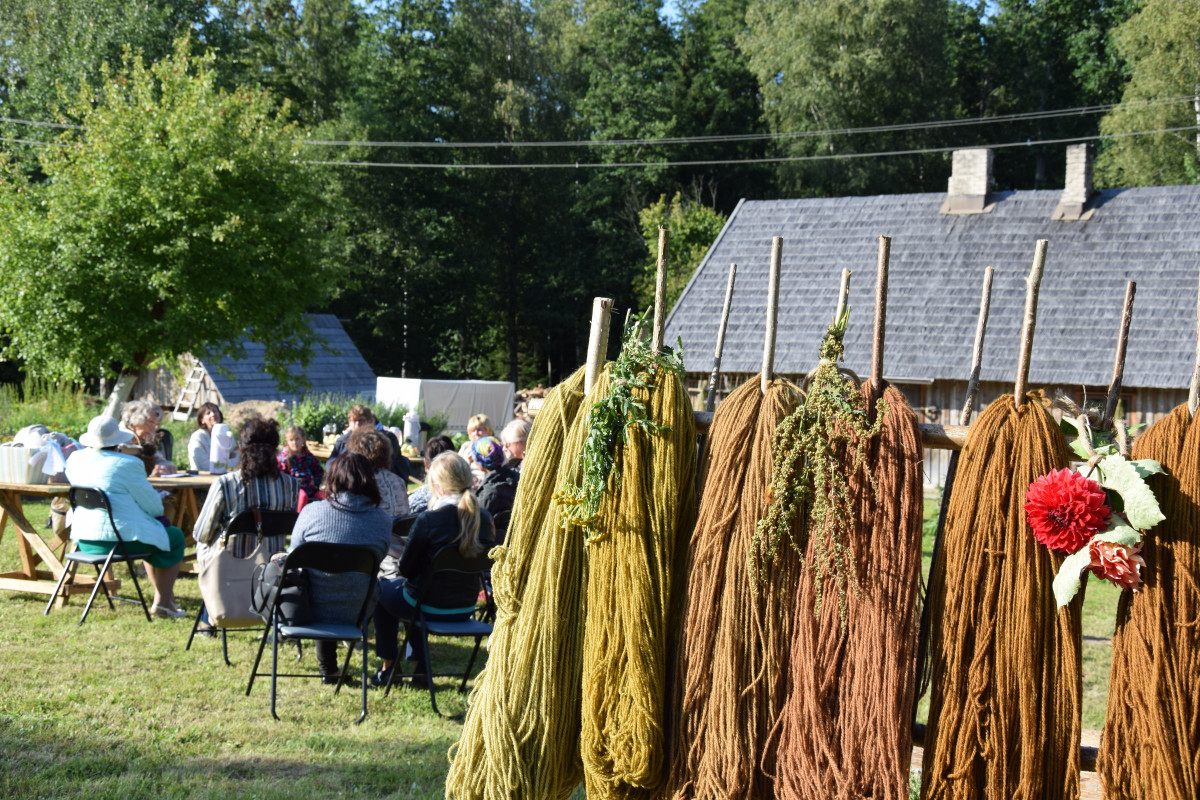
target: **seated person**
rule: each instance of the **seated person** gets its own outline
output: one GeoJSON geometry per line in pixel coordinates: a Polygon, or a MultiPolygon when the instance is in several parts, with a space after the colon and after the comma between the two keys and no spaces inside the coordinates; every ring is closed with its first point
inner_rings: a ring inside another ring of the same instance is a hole
{"type": "Polygon", "coordinates": [[[454,446],[452,441],[448,436],[440,435],[430,439],[426,444],[423,453],[423,458],[426,477],[425,484],[409,494],[409,514],[418,514],[426,510],[429,504],[431,497],[428,474],[432,461],[443,452],[454,452],[454,446]]]}
{"type": "MultiPolygon", "coordinates": [[[[210,457],[211,449],[211,432],[214,426],[224,421],[223,415],[216,403],[206,402],[199,406],[197,410],[197,430],[189,437],[188,446],[189,469],[207,472],[211,469],[210,457]]],[[[229,456],[228,470],[235,470],[238,465],[238,452],[234,449],[229,456]]]]}
{"type": "MultiPolygon", "coordinates": [[[[243,426],[239,436],[241,451],[239,468],[216,479],[210,488],[193,530],[193,537],[197,544],[197,566],[201,568],[212,555],[212,547],[231,521],[242,512],[255,508],[272,511],[291,511],[297,509],[300,487],[297,479],[281,471],[276,458],[279,437],[278,422],[253,416],[243,426]]],[[[234,554],[245,558],[257,544],[251,537],[237,537],[234,554]]],[[[270,552],[282,552],[287,544],[281,536],[264,539],[270,552]]]]}
{"type": "MultiPolygon", "coordinates": [[[[437,456],[430,466],[429,477],[433,498],[429,508],[420,515],[413,525],[400,565],[401,579],[380,581],[380,600],[375,611],[376,653],[384,663],[371,682],[377,686],[386,683],[399,655],[398,634],[400,621],[412,619],[416,612],[416,596],[429,576],[436,554],[445,547],[455,546],[464,557],[472,557],[486,552],[492,546],[493,528],[491,517],[479,504],[471,490],[472,474],[468,463],[455,453],[449,452],[437,456]]],[[[468,606],[453,609],[423,608],[424,613],[443,621],[456,621],[468,619],[475,611],[474,596],[468,606]]],[[[410,639],[412,646],[411,660],[417,664],[415,682],[420,682],[424,663],[420,643],[410,639]]]]}
{"type": "Polygon", "coordinates": [[[378,423],[373,411],[365,405],[354,405],[348,412],[349,429],[337,439],[330,453],[330,461],[344,453],[350,437],[354,431],[361,429],[375,429],[387,436],[392,446],[392,459],[389,469],[397,475],[407,484],[409,476],[409,466],[407,458],[401,454],[399,442],[393,434],[378,423]]]}
{"type": "MultiPolygon", "coordinates": [[[[155,616],[173,618],[185,617],[186,613],[177,606],[173,591],[184,553],[185,536],[179,528],[166,525],[161,497],[148,481],[142,460],[138,457],[118,451],[117,447],[133,441],[133,433],[120,430],[116,419],[102,415],[92,419],[79,442],[86,447],[73,453],[67,460],[65,471],[71,485],[100,489],[108,496],[113,518],[128,553],[145,556],[146,571],[154,590],[153,603],[149,611],[155,616]]],[[[70,538],[77,541],[78,549],[88,554],[106,554],[116,548],[117,538],[105,510],[80,508],[74,512],[70,538]]]]}
{"type": "Polygon", "coordinates": [[[394,473],[389,468],[393,456],[391,441],[380,431],[360,428],[351,435],[347,445],[347,451],[358,453],[367,458],[373,468],[381,499],[381,507],[393,517],[405,516],[409,514],[409,504],[405,483],[394,473]]]}
{"type": "MultiPolygon", "coordinates": [[[[291,550],[307,542],[322,542],[369,547],[382,559],[390,543],[392,517],[379,507],[380,497],[371,463],[357,453],[349,452],[328,462],[324,488],[326,500],[308,504],[301,512],[292,534],[291,550]]],[[[305,570],[310,574],[311,606],[315,622],[354,624],[368,580],[366,575],[329,575],[316,570],[305,570]]],[[[317,641],[316,648],[318,663],[324,682],[334,684],[342,679],[337,658],[337,643],[333,641],[317,641]]]]}
{"type": "Polygon", "coordinates": [[[300,482],[300,490],[304,493],[302,505],[310,501],[324,499],[319,489],[324,476],[324,469],[318,459],[308,449],[304,429],[296,425],[289,427],[286,433],[286,448],[276,456],[280,471],[295,477],[300,482]]]}
{"type": "Polygon", "coordinates": [[[491,425],[488,417],[484,414],[476,414],[469,418],[466,429],[468,438],[459,449],[459,455],[470,462],[470,450],[471,444],[477,439],[486,436],[495,436],[494,431],[491,425]]]}
{"type": "Polygon", "coordinates": [[[178,471],[173,462],[166,458],[163,445],[163,433],[160,429],[162,418],[162,410],[148,400],[140,400],[127,403],[122,410],[121,429],[133,434],[133,443],[142,449],[140,457],[144,462],[147,475],[151,477],[173,474],[178,471]]]}
{"type": "Polygon", "coordinates": [[[503,448],[498,440],[492,437],[483,437],[473,441],[472,458],[476,466],[485,474],[477,489],[479,504],[491,514],[496,526],[495,544],[504,544],[511,513],[514,504],[520,475],[504,461],[503,448]]]}
{"type": "Polygon", "coordinates": [[[500,439],[506,457],[505,466],[515,470],[519,472],[524,459],[526,446],[531,427],[531,423],[527,419],[517,418],[511,421],[502,429],[500,439]]]}

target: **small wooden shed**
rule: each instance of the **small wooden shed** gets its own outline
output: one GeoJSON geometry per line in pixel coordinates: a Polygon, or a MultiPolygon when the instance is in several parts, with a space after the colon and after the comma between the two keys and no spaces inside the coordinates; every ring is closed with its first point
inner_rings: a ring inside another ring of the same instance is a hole
{"type": "Polygon", "coordinates": [[[181,359],[179,375],[166,368],[141,373],[132,392],[134,397],[148,397],[163,406],[175,406],[181,395],[186,395],[184,406],[193,408],[205,402],[214,402],[222,407],[249,400],[295,401],[300,395],[326,394],[355,395],[374,398],[377,378],[336,317],[329,314],[307,314],[313,330],[326,343],[317,347],[312,360],[306,367],[296,366],[296,372],[307,380],[310,387],[300,392],[282,390],[273,377],[263,369],[265,347],[260,343],[244,342],[245,355],[242,359],[202,362],[190,356],[181,359]]]}
{"type": "MultiPolygon", "coordinates": [[[[949,193],[758,201],[744,200],[738,205],[667,319],[666,340],[684,339],[686,369],[698,392],[707,383],[730,262],[739,264],[723,359],[724,387],[736,386],[760,369],[771,239],[784,237],[775,371],[798,380],[815,366],[818,345],[833,315],[841,270],[851,268],[850,326],[846,336],[846,366],[864,376],[869,373],[877,236],[892,236],[884,377],[903,390],[922,421],[958,425],[969,372],[983,273],[987,265],[996,268],[977,409],[1013,388],[1027,276],[1037,239],[1049,240],[1030,375],[1031,388],[1102,400],[1109,382],[1126,280],[1138,282],[1121,403],[1130,423],[1151,422],[1185,400],[1196,348],[1197,280],[1200,269],[1200,185],[1092,191],[1090,147],[1069,148],[1067,189],[991,192],[991,151],[956,153],[949,193]]],[[[931,450],[926,457],[926,484],[941,485],[949,453],[931,450]]]]}

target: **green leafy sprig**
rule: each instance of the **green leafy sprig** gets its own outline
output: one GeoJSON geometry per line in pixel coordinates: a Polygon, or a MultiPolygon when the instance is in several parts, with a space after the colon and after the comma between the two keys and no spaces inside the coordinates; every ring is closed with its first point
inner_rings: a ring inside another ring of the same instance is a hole
{"type": "Polygon", "coordinates": [[[854,524],[854,511],[848,478],[862,465],[869,439],[879,434],[889,406],[883,398],[878,399],[874,423],[856,382],[837,369],[844,352],[843,340],[849,315],[848,307],[830,326],[819,349],[820,362],[811,375],[809,386],[800,407],[779,424],[773,439],[773,466],[766,515],[759,521],[751,544],[750,567],[760,584],[781,543],[786,540],[804,559],[810,533],[815,539],[811,562],[804,567],[816,570],[816,611],[820,611],[826,582],[831,579],[837,593],[839,612],[844,625],[847,607],[846,594],[858,585],[853,553],[848,543],[854,524]],[[791,534],[797,517],[800,521],[798,538],[791,534]]]}
{"type": "Polygon", "coordinates": [[[613,475],[617,446],[627,443],[630,427],[639,426],[650,432],[669,431],[669,427],[657,423],[649,418],[645,404],[635,396],[634,389],[652,389],[659,370],[666,370],[682,379],[684,374],[682,341],[678,338],[676,348],[654,352],[642,336],[647,324],[648,312],[634,320],[624,333],[622,349],[611,369],[611,392],[591,407],[587,420],[588,432],[579,460],[582,475],[579,483],[568,483],[553,494],[554,501],[565,508],[563,528],[577,527],[583,530],[588,544],[600,540],[604,534],[595,530],[601,498],[612,475],[615,489],[620,485],[620,474],[613,475]]]}

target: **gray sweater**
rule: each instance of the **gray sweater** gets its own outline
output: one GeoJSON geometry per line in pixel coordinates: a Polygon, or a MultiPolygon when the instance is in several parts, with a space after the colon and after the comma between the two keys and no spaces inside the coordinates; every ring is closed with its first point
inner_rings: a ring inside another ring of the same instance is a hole
{"type": "MultiPolygon", "coordinates": [[[[373,505],[363,496],[339,492],[334,498],[306,505],[300,514],[292,533],[291,550],[306,542],[320,542],[371,547],[381,559],[390,545],[392,518],[385,510],[373,505]]],[[[369,577],[358,575],[331,575],[311,569],[312,608],[315,622],[354,624],[369,577]]]]}

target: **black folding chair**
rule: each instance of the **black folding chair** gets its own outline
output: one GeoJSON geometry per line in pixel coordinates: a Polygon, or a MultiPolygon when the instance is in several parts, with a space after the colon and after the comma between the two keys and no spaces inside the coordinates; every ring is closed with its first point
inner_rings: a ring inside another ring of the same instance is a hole
{"type": "MultiPolygon", "coordinates": [[[[381,556],[368,547],[316,542],[304,544],[289,553],[283,568],[284,573],[297,568],[315,570],[331,575],[364,574],[368,579],[355,624],[327,623],[313,623],[302,625],[289,625],[284,621],[279,608],[284,592],[277,593],[271,612],[271,635],[261,642],[250,676],[246,694],[250,695],[255,677],[269,673],[260,673],[258,669],[267,638],[272,639],[273,651],[271,675],[271,715],[278,720],[276,709],[277,681],[278,677],[320,678],[320,674],[278,674],[279,643],[282,639],[295,640],[305,639],[347,642],[349,646],[341,671],[345,676],[354,648],[354,642],[358,642],[362,653],[362,671],[361,675],[362,709],[356,724],[361,723],[367,714],[368,666],[367,636],[381,556]]],[[[334,694],[340,693],[340,680],[334,694]]],[[[320,598],[309,598],[316,605],[320,598]]]]}
{"type": "MultiPolygon", "coordinates": [[[[286,537],[290,535],[298,515],[295,511],[282,511],[260,510],[258,521],[253,508],[236,515],[223,534],[226,538],[225,546],[240,555],[249,553],[263,537],[278,537],[282,539],[280,550],[286,548],[286,537]]],[[[220,632],[224,660],[227,666],[233,666],[229,659],[227,641],[227,629],[264,629],[264,636],[267,628],[262,621],[248,619],[244,623],[210,620],[209,625],[220,632]]],[[[189,651],[206,608],[203,599],[194,621],[185,649],[189,651]]],[[[248,612],[250,605],[250,593],[247,587],[246,605],[248,612]]]]}
{"type": "MultiPolygon", "coordinates": [[[[116,536],[115,547],[106,554],[88,554],[77,550],[66,555],[66,563],[55,590],[44,611],[44,615],[48,615],[54,603],[62,592],[64,601],[69,598],[70,588],[74,583],[79,564],[91,564],[96,570],[96,577],[94,586],[79,621],[79,625],[83,624],[98,593],[105,582],[104,576],[114,563],[123,562],[127,564],[144,613],[148,623],[151,619],[137,576],[134,562],[145,557],[129,554],[113,518],[111,505],[105,492],[95,488],[74,486],[69,489],[68,498],[73,510],[78,508],[104,511],[116,536]]],[[[110,608],[114,610],[113,597],[106,589],[105,596],[110,608]]]]}
{"type": "MultiPolygon", "coordinates": [[[[432,709],[441,716],[455,719],[463,715],[445,715],[437,708],[435,677],[462,677],[458,692],[463,693],[484,637],[492,633],[493,625],[474,619],[455,621],[439,621],[436,615],[427,613],[425,608],[464,608],[476,605],[480,590],[484,588],[484,579],[489,573],[491,561],[485,553],[469,558],[462,556],[454,544],[442,549],[434,556],[431,574],[422,584],[422,589],[414,598],[417,602],[414,618],[406,621],[406,635],[400,650],[402,654],[411,636],[422,643],[424,673],[427,679],[432,709]],[[474,637],[475,644],[464,672],[433,673],[429,641],[429,636],[458,637],[474,637]]],[[[385,696],[390,692],[392,678],[397,677],[411,679],[412,675],[398,675],[398,660],[388,677],[385,696]]]]}

